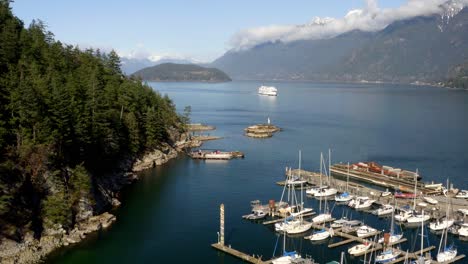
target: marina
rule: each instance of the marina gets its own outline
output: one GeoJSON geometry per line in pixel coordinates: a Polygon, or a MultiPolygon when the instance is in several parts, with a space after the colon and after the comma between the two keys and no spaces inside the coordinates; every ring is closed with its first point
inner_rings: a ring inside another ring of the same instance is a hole
{"type": "MultiPolygon", "coordinates": [[[[191,118],[216,127],[216,134],[223,136],[222,140],[205,142],[203,149],[224,151],[239,150],[245,153],[245,159],[214,162],[202,162],[183,155],[164,165],[139,175],[142,180],[127,188],[122,197],[122,206],[117,212],[117,222],[112,228],[86,243],[60,254],[58,259],[46,263],[131,263],[137,255],[142,262],[174,262],[174,254],[178,255],[176,262],[216,263],[233,264],[244,263],[241,259],[218,250],[210,245],[216,243],[219,226],[219,203],[226,203],[226,246],[266,262],[281,255],[282,234],[274,230],[274,224],[262,225],[273,219],[269,216],[259,220],[242,219],[242,215],[251,214],[250,201],[260,199],[265,206],[272,199],[279,203],[283,187],[274,183],[285,181],[285,167],[292,167],[291,174],[297,175],[297,151],[301,148],[303,155],[301,176],[307,171],[319,175],[319,154],[331,147],[333,152],[332,168],[341,161],[345,167],[347,162],[376,161],[384,165],[414,171],[418,168],[423,178],[417,182],[446,186],[445,182],[448,177],[456,189],[468,189],[464,179],[466,172],[466,137],[456,136],[467,133],[464,96],[439,89],[390,85],[373,86],[333,84],[281,83],[281,97],[258,96],[252,91],[262,84],[257,82],[234,82],[226,84],[186,84],[158,83],[153,86],[163,94],[168,93],[179,106],[191,105],[194,110],[191,118]],[[260,122],[268,116],[279,126],[284,127],[284,131],[267,140],[255,140],[242,134],[245,127],[260,122]],[[385,102],[402,106],[389,112],[385,102]],[[272,254],[278,238],[277,254],[272,254]],[[427,99],[437,97],[438,103],[427,99]]],[[[385,234],[389,228],[389,216],[379,217],[370,212],[382,204],[393,203],[394,189],[350,178],[347,189],[346,176],[336,176],[332,173],[333,178],[323,177],[323,184],[338,190],[337,196],[347,190],[350,195],[368,196],[376,201],[370,209],[356,210],[347,206],[345,202],[337,203],[334,196],[327,197],[332,217],[338,219],[359,220],[385,234]],[[381,197],[387,188],[391,195],[381,197]]],[[[310,230],[303,234],[286,237],[288,251],[294,250],[304,256],[309,255],[321,264],[340,260],[340,253],[345,252],[346,264],[362,264],[365,256],[353,257],[346,251],[361,242],[350,242],[334,247],[328,246],[349,239],[336,235],[323,241],[316,242],[304,239],[314,231],[310,230]]],[[[416,201],[417,211],[422,208],[418,203],[427,202],[426,211],[435,217],[445,215],[445,204],[451,200],[456,227],[464,217],[457,209],[468,209],[465,199],[445,197],[442,193],[427,196],[439,202],[431,204],[418,197],[416,201]]],[[[406,223],[401,223],[402,233],[408,241],[398,244],[403,252],[418,253],[420,238],[417,227],[405,227],[406,223]]],[[[462,236],[452,234],[450,229],[448,243],[457,246],[459,255],[468,255],[468,245],[462,236]]],[[[306,207],[314,209],[315,214],[303,218],[307,221],[319,213],[319,199],[312,196],[303,196],[306,207]]],[[[439,246],[441,235],[428,230],[424,248],[439,246]]],[[[412,199],[396,198],[397,207],[415,205],[412,199]]],[[[319,177],[313,177],[304,190],[320,185],[319,177]]],[[[430,251],[435,261],[437,248],[430,251]]],[[[408,191],[414,193],[414,185],[409,184],[408,191]]],[[[466,263],[465,258],[455,263],[466,263]]]]}

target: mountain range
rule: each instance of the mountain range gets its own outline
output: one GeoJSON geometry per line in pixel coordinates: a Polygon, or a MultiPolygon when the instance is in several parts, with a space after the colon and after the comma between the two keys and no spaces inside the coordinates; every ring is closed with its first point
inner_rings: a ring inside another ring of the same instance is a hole
{"type": "Polygon", "coordinates": [[[394,22],[383,29],[375,32],[351,31],[328,39],[301,40],[290,42],[277,41],[260,44],[248,49],[236,50],[230,50],[209,65],[218,68],[225,72],[234,79],[243,80],[279,80],[350,81],[374,81],[411,83],[412,82],[438,82],[446,79],[454,75],[454,71],[460,72],[460,68],[468,63],[468,7],[450,16],[442,15],[421,16],[394,22]]]}

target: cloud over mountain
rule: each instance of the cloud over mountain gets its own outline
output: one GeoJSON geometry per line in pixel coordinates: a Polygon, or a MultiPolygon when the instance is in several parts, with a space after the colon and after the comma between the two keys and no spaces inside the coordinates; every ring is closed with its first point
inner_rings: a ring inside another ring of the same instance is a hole
{"type": "Polygon", "coordinates": [[[246,29],[238,32],[229,40],[229,45],[236,50],[247,49],[262,43],[281,41],[282,42],[289,42],[298,40],[321,39],[330,38],[346,32],[354,30],[373,31],[381,30],[393,22],[418,16],[427,16],[436,14],[440,14],[448,19],[468,5],[468,0],[409,0],[404,4],[397,8],[391,8],[379,9],[377,0],[366,0],[366,8],[351,10],[342,18],[322,18],[316,17],[309,23],[298,25],[275,25],[246,29]]]}

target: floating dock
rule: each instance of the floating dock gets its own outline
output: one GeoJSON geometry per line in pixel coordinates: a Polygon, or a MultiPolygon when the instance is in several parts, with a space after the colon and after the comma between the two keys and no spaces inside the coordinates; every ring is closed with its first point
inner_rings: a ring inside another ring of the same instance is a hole
{"type": "Polygon", "coordinates": [[[235,158],[244,158],[244,153],[239,151],[224,152],[222,151],[210,151],[200,150],[198,151],[194,151],[188,154],[192,159],[213,160],[229,160],[235,158]]]}

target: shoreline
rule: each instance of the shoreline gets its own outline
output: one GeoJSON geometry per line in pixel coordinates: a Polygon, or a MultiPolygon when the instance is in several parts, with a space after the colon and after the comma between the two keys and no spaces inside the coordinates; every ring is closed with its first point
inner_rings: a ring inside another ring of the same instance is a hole
{"type": "MultiPolygon", "coordinates": [[[[160,147],[147,152],[132,162],[124,161],[118,167],[122,170],[112,174],[106,175],[102,181],[97,184],[97,187],[101,193],[103,201],[107,205],[102,207],[101,213],[97,215],[93,215],[94,211],[90,212],[88,217],[77,223],[68,232],[59,225],[52,229],[45,230],[39,239],[35,238],[32,231],[27,232],[21,242],[6,238],[0,239],[0,263],[11,264],[23,263],[26,264],[41,263],[45,261],[47,257],[62,248],[83,242],[89,235],[108,228],[118,219],[110,212],[119,207],[121,203],[117,198],[121,190],[125,187],[139,180],[137,173],[166,163],[170,160],[175,158],[187,148],[199,147],[204,143],[196,138],[190,138],[187,132],[179,136],[179,139],[172,144],[164,143],[160,147]],[[122,166],[128,168],[122,169],[122,166]]],[[[82,202],[86,204],[87,200],[82,202]]]]}

